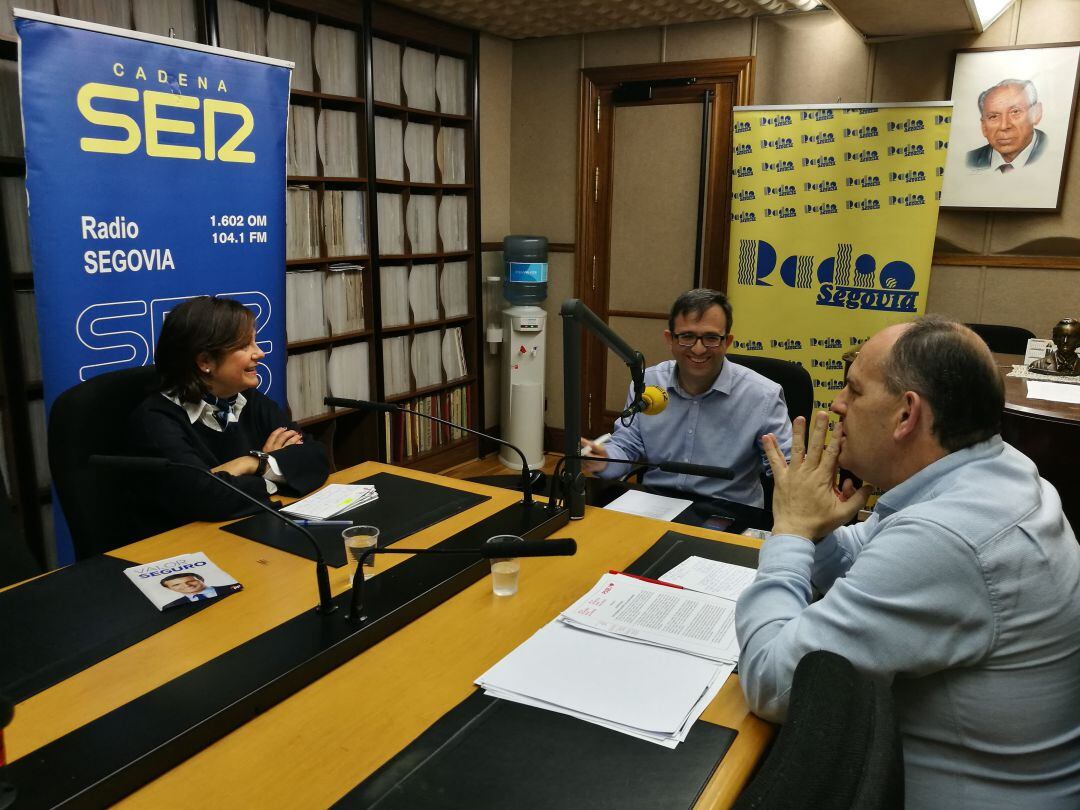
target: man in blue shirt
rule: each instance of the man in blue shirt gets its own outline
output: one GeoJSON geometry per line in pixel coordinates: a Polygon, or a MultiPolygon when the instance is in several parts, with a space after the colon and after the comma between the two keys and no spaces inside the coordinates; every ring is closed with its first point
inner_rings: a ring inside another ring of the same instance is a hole
{"type": "Polygon", "coordinates": [[[987,346],[970,329],[945,319],[930,317],[884,329],[863,345],[832,408],[841,423],[826,448],[827,414],[817,413],[805,452],[798,418],[788,464],[774,436],[764,439],[775,482],[773,535],[762,546],[757,577],[737,601],[736,628],[741,649],[740,682],[752,711],[772,721],[785,719],[794,669],[806,652],[823,649],[845,656],[861,671],[891,684],[904,748],[906,806],[910,808],[1074,808],[1080,806],[1080,545],[1063,513],[1059,495],[1028,458],[1001,440],[999,432],[1004,400],[1002,379],[987,346]],[[834,489],[838,465],[885,490],[868,521],[844,526],[866,502],[870,487],[834,489]],[[814,602],[812,586],[825,594],[814,602]]]}
{"type": "MultiPolygon", "coordinates": [[[[651,470],[645,474],[644,484],[681,489],[698,498],[717,497],[757,507],[764,506],[760,475],[766,468],[760,437],[767,433],[776,435],[786,454],[790,448],[791,430],[782,386],[740,365],[724,360],[732,341],[732,308],[725,295],[715,290],[697,289],[681,294],[672,306],[664,338],[674,358],[646,369],[645,384],[658,387],[669,395],[666,409],[657,416],[637,415],[628,426],[618,422],[610,439],[605,445],[583,439],[583,444],[596,458],[680,462],[731,468],[735,472],[731,481],[651,470]]],[[[583,468],[603,478],[614,478],[627,474],[630,465],[588,461],[583,468]]]]}

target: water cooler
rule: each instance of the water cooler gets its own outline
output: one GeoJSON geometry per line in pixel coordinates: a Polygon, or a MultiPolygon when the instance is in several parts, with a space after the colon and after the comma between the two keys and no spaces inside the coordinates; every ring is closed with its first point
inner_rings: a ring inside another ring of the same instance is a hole
{"type": "MultiPolygon", "coordinates": [[[[539,468],[543,462],[544,391],[545,367],[545,311],[540,305],[547,297],[547,241],[545,237],[512,235],[503,239],[504,272],[503,295],[509,305],[502,313],[503,356],[501,382],[501,437],[522,449],[530,468],[539,468]]],[[[500,462],[509,469],[521,470],[521,462],[516,453],[504,447],[500,451],[500,462]]]]}

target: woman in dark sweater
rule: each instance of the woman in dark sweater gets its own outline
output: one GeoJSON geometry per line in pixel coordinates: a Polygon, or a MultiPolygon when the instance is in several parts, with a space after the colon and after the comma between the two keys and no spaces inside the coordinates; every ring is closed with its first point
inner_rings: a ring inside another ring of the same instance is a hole
{"type": "MultiPolygon", "coordinates": [[[[281,488],[301,495],[319,487],[328,476],[329,464],[324,447],[287,421],[277,404],[254,389],[258,382],[258,363],[265,355],[255,342],[254,314],[240,303],[226,298],[199,297],[180,304],[166,316],[156,348],[155,363],[162,380],[162,390],[145,400],[131,416],[135,452],[203,467],[263,501],[281,488]]],[[[168,468],[163,475],[142,482],[143,511],[151,528],[158,531],[193,520],[219,521],[247,514],[255,508],[243,498],[191,469],[168,468]]]]}

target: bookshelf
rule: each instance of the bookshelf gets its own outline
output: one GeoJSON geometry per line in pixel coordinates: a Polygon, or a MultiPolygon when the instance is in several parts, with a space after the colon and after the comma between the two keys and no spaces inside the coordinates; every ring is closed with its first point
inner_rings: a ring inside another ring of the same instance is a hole
{"type": "MultiPolygon", "coordinates": [[[[0,0],[0,12],[13,5],[161,34],[295,61],[291,94],[287,202],[290,223],[287,236],[286,285],[303,291],[287,297],[288,398],[300,423],[327,445],[338,468],[374,458],[428,470],[442,469],[478,455],[476,440],[417,420],[322,406],[325,394],[391,401],[478,427],[483,393],[480,313],[475,33],[381,3],[338,0],[166,0],[150,3],[140,0],[0,0]],[[404,267],[404,315],[397,321],[383,323],[383,271],[404,267]],[[385,340],[410,344],[407,352],[398,351],[397,386],[388,387],[385,340]],[[417,342],[431,350],[438,345],[438,364],[429,359],[417,378],[411,348],[417,342]],[[382,161],[401,153],[400,173],[382,172],[382,161]],[[385,140],[400,131],[400,147],[385,140]]],[[[15,87],[17,44],[9,16],[0,26],[0,252],[5,259],[0,270],[0,463],[22,532],[43,564],[54,565],[40,369],[33,304],[34,281],[26,245],[21,135],[4,123],[19,120],[15,87]]]]}

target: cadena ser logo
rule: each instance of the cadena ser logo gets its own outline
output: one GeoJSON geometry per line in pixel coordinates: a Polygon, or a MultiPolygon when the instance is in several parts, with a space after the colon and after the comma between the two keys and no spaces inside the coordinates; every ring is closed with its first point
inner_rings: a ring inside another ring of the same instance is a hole
{"type": "Polygon", "coordinates": [[[853,258],[853,246],[849,243],[838,243],[836,254],[819,261],[813,255],[792,255],[778,262],[777,250],[766,240],[745,239],[740,241],[737,282],[741,285],[773,287],[777,280],[773,275],[778,269],[779,282],[789,288],[809,290],[816,286],[818,290],[814,305],[840,308],[915,313],[919,293],[914,290],[915,270],[908,262],[901,260],[888,261],[879,271],[877,258],[866,252],[853,258]]]}

